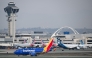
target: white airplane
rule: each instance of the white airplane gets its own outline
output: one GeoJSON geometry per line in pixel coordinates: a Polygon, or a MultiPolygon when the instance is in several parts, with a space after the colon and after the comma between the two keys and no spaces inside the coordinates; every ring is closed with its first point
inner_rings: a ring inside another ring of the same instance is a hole
{"type": "Polygon", "coordinates": [[[57,38],[57,42],[59,47],[61,47],[65,49],[76,49],[74,48],[79,49],[78,44],[63,44],[59,38],[57,38]]]}
{"type": "Polygon", "coordinates": [[[81,39],[81,44],[63,44],[59,38],[57,38],[57,42],[59,47],[61,47],[65,49],[76,49],[87,48],[87,46],[83,44],[82,40],[81,39]]]}
{"type": "Polygon", "coordinates": [[[45,45],[45,44],[42,40],[42,39],[37,40],[33,39],[35,40],[33,44],[32,43],[33,47],[44,47],[45,45]]]}
{"type": "Polygon", "coordinates": [[[43,41],[42,39],[38,41],[34,39],[32,42],[33,43],[27,43],[25,39],[23,43],[16,43],[12,44],[17,48],[24,47],[45,47],[46,45],[43,41]]]}
{"type": "Polygon", "coordinates": [[[13,46],[17,48],[24,47],[33,47],[34,45],[35,40],[31,43],[27,43],[27,39],[26,41],[25,39],[23,43],[14,43],[13,46]]]}
{"type": "Polygon", "coordinates": [[[84,44],[83,40],[80,40],[80,44],[78,45],[79,47],[84,49],[87,48],[87,45],[84,44]]]}
{"type": "MultiPolygon", "coordinates": [[[[47,43],[46,43],[41,39],[37,40],[35,40],[33,44],[34,47],[46,47],[47,43]]],[[[52,46],[55,47],[57,46],[55,42],[53,40],[53,42],[52,46]]]]}
{"type": "MultiPolygon", "coordinates": [[[[33,43],[27,43],[27,39],[26,41],[25,39],[23,43],[15,43],[12,45],[16,48],[25,47],[44,47],[48,44],[44,43],[44,42],[41,38],[39,41],[34,39],[32,42],[33,43]]],[[[52,44],[54,47],[57,46],[56,43],[52,42],[54,43],[52,44]]]]}
{"type": "MultiPolygon", "coordinates": [[[[42,45],[44,48],[47,44],[43,42],[45,41],[41,40],[42,45]]],[[[52,46],[55,47],[57,46],[56,42],[54,40],[52,46]]]]}

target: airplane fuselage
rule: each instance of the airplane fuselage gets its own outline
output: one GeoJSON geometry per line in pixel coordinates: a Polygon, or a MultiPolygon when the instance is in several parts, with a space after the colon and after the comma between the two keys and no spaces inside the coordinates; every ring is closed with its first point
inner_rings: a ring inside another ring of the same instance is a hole
{"type": "Polygon", "coordinates": [[[23,49],[19,49],[14,52],[14,54],[19,55],[29,55],[31,53],[39,53],[43,52],[44,49],[42,48],[25,48],[23,49]]]}
{"type": "Polygon", "coordinates": [[[66,49],[71,48],[75,48],[79,45],[75,44],[61,44],[63,45],[59,44],[57,45],[59,46],[66,49]]]}

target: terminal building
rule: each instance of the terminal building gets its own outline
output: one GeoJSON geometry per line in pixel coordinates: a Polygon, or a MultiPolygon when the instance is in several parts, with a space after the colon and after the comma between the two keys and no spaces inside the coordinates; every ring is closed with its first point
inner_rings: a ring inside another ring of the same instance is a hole
{"type": "Polygon", "coordinates": [[[92,34],[80,34],[74,29],[70,27],[61,27],[61,28],[54,32],[51,37],[55,38],[56,41],[58,40],[56,38],[60,38],[62,42],[62,43],[67,44],[80,44],[80,40],[81,40],[85,43],[83,44],[90,45],[91,44],[92,46],[92,34]],[[67,31],[62,31],[64,32],[60,34],[60,32],[63,28],[67,28],[72,30],[73,32],[73,34],[71,34],[67,31]]]}
{"type": "MultiPolygon", "coordinates": [[[[43,43],[48,43],[49,40],[51,36],[51,34],[48,34],[41,31],[35,31],[29,34],[22,33],[20,34],[16,34],[15,36],[14,43],[24,43],[26,40],[26,43],[32,43],[32,42],[35,38],[35,41],[40,42],[38,41],[43,40],[45,42],[43,43]]],[[[1,45],[6,46],[13,46],[13,41],[12,37],[7,36],[9,35],[4,34],[0,34],[0,45],[3,46],[1,45]]]]}
{"type": "MultiPolygon", "coordinates": [[[[26,40],[26,43],[32,43],[35,38],[35,41],[38,41],[39,42],[42,39],[44,41],[44,43],[48,43],[48,42],[50,38],[53,37],[54,38],[54,40],[57,43],[57,38],[60,38],[62,42],[65,44],[80,44],[80,40],[83,40],[84,44],[88,44],[89,45],[92,44],[92,34],[80,34],[77,32],[74,31],[74,34],[70,34],[70,32],[69,32],[68,31],[66,32],[66,31],[63,31],[63,33],[60,34],[60,30],[63,30],[60,28],[60,29],[58,29],[59,30],[53,33],[53,34],[48,34],[41,31],[35,31],[29,34],[25,34],[23,33],[23,34],[17,34],[15,35],[14,43],[23,43],[26,40]],[[59,32],[58,31],[59,31],[59,32]]],[[[8,37],[7,34],[0,34],[0,44],[4,44],[5,45],[5,43],[8,43],[6,44],[7,47],[9,45],[11,46],[13,42],[13,40],[12,37],[8,37]]],[[[65,27],[65,28],[68,28],[68,27],[65,27]]],[[[72,30],[72,29],[70,28],[72,30]]]]}

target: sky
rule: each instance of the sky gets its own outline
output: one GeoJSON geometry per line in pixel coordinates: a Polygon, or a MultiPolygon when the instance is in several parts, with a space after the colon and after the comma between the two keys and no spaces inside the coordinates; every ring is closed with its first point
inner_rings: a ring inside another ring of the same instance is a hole
{"type": "Polygon", "coordinates": [[[74,28],[92,28],[92,0],[0,0],[0,29],[8,28],[8,24],[6,15],[8,14],[4,12],[4,8],[7,7],[9,2],[12,1],[13,1],[18,8],[19,8],[19,12],[17,14],[16,20],[17,18],[16,25],[16,29],[25,28],[33,28],[37,27],[46,28],[58,28],[62,27],[67,26],[74,28]]]}

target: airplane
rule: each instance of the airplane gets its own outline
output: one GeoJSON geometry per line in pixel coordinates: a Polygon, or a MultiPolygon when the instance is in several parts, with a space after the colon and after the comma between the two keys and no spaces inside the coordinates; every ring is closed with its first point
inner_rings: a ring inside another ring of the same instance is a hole
{"type": "Polygon", "coordinates": [[[36,40],[35,41],[33,45],[35,46],[33,47],[45,47],[47,45],[43,42],[42,38],[40,41],[36,40]]]}
{"type": "Polygon", "coordinates": [[[73,49],[79,49],[81,48],[77,45],[79,44],[63,44],[59,38],[57,38],[57,42],[59,47],[61,47],[65,49],[70,49],[68,50],[73,49]]]}
{"type": "Polygon", "coordinates": [[[83,49],[87,48],[88,47],[84,44],[83,40],[80,40],[80,42],[79,47],[83,49]]]}
{"type": "MultiPolygon", "coordinates": [[[[42,47],[44,47],[48,44],[44,43],[44,42],[41,38],[42,47]]],[[[54,40],[52,46],[55,47],[57,46],[56,42],[54,40]]]]}
{"type": "MultiPolygon", "coordinates": [[[[35,40],[34,45],[34,47],[44,47],[48,44],[46,43],[41,39],[40,42],[39,42],[35,40]]],[[[58,45],[55,43],[57,42],[53,41],[53,45],[51,46],[55,47],[58,45]]]]}
{"type": "Polygon", "coordinates": [[[41,48],[43,47],[39,48],[24,48],[18,49],[14,51],[14,54],[19,56],[20,55],[25,55],[36,56],[41,53],[46,53],[50,51],[52,51],[53,47],[52,49],[53,39],[52,37],[49,42],[46,46],[47,47],[41,48]]]}
{"type": "Polygon", "coordinates": [[[54,40],[53,42],[53,47],[57,47],[58,46],[56,42],[54,40]]]}
{"type": "Polygon", "coordinates": [[[21,43],[15,43],[12,45],[16,48],[25,47],[33,47],[35,42],[35,38],[32,43],[27,43],[27,40],[23,40],[25,41],[21,43]]]}
{"type": "Polygon", "coordinates": [[[31,42],[33,43],[29,45],[32,47],[34,47],[35,39],[31,42]]]}
{"type": "Polygon", "coordinates": [[[46,42],[45,44],[44,42],[41,38],[42,47],[45,47],[46,46],[46,42]]]}

